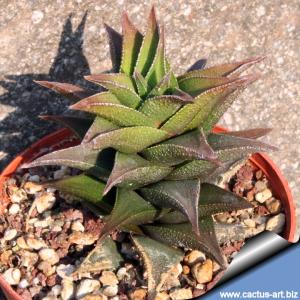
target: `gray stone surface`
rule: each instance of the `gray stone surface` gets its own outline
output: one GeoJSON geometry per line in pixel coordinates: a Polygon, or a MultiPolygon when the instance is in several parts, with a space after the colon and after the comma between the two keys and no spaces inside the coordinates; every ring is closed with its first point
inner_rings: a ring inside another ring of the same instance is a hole
{"type": "MultiPolygon", "coordinates": [[[[166,26],[167,50],[174,69],[178,74],[199,58],[207,58],[210,64],[242,59],[251,56],[266,54],[268,58],[257,67],[255,71],[264,73],[262,79],[250,86],[225,116],[221,123],[232,129],[263,126],[274,127],[273,131],[266,140],[278,146],[281,150],[271,155],[280,167],[290,183],[295,198],[298,204],[300,195],[300,169],[299,165],[300,151],[300,103],[299,94],[300,86],[297,80],[300,76],[299,52],[300,44],[300,4],[299,0],[275,1],[243,0],[173,1],[155,1],[159,18],[166,26]]],[[[82,75],[90,73],[99,73],[110,67],[110,63],[105,33],[103,25],[104,21],[119,29],[120,25],[119,19],[122,10],[127,9],[135,22],[144,26],[149,9],[148,1],[95,1],[78,0],[74,1],[60,0],[54,1],[38,0],[34,1],[24,0],[1,0],[0,5],[0,139],[0,154],[3,166],[16,154],[51,129],[47,124],[37,119],[38,114],[60,113],[67,108],[68,101],[32,83],[33,79],[42,79],[81,83],[82,75]],[[86,21],[83,17],[87,12],[86,21]]]]}

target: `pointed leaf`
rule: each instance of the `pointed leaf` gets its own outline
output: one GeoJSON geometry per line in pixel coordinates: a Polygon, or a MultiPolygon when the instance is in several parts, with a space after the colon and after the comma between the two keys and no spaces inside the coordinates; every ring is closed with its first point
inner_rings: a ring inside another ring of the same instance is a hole
{"type": "Polygon", "coordinates": [[[110,147],[125,153],[134,153],[139,152],[144,149],[150,146],[163,140],[167,137],[167,133],[165,131],[157,129],[151,127],[141,126],[134,127],[130,127],[118,129],[110,132],[101,134],[93,139],[91,142],[94,149],[104,149],[110,147]]]}
{"type": "Polygon", "coordinates": [[[123,105],[117,104],[98,102],[86,104],[77,104],[72,106],[73,109],[83,110],[88,112],[93,113],[110,121],[117,125],[126,127],[133,126],[143,126],[158,127],[158,123],[149,117],[138,111],[123,105]]]}
{"type": "Polygon", "coordinates": [[[102,86],[106,88],[107,83],[108,84],[114,84],[122,86],[127,88],[133,91],[135,91],[135,87],[134,82],[131,76],[126,75],[128,74],[120,73],[103,73],[101,74],[95,75],[91,75],[87,76],[88,80],[101,85],[102,86]]]}
{"type": "Polygon", "coordinates": [[[143,37],[133,24],[130,21],[126,12],[124,12],[122,16],[123,43],[122,46],[122,56],[121,63],[120,72],[130,75],[133,74],[134,68],[135,67],[139,52],[142,42],[143,37]]]}
{"type": "Polygon", "coordinates": [[[148,93],[149,89],[148,82],[146,80],[139,72],[135,71],[134,73],[134,77],[138,92],[138,94],[142,97],[146,95],[148,93]]]}
{"type": "Polygon", "coordinates": [[[212,77],[192,76],[194,77],[189,77],[181,79],[178,82],[180,89],[194,97],[197,96],[207,90],[213,88],[232,82],[234,79],[229,78],[225,77],[212,77]]]}
{"type": "Polygon", "coordinates": [[[139,110],[148,116],[154,118],[161,124],[174,114],[181,106],[185,104],[185,103],[181,98],[177,96],[166,95],[164,96],[160,96],[146,99],[142,104],[139,110]]]}
{"type": "Polygon", "coordinates": [[[104,193],[107,193],[112,187],[116,185],[116,186],[130,189],[135,189],[142,186],[162,180],[165,177],[171,172],[172,168],[153,164],[144,159],[138,155],[134,154],[126,154],[119,152],[116,155],[114,167],[107,182],[106,188],[104,193]]]}
{"type": "Polygon", "coordinates": [[[166,179],[171,180],[176,180],[195,179],[201,179],[199,180],[204,181],[219,167],[214,163],[209,161],[199,160],[194,160],[192,161],[180,166],[171,172],[166,178],[166,179]]]}
{"type": "Polygon", "coordinates": [[[106,198],[102,196],[106,184],[92,177],[87,175],[82,174],[80,175],[67,177],[59,180],[55,180],[44,184],[46,186],[50,186],[55,188],[62,192],[72,196],[77,200],[86,201],[90,202],[98,207],[102,210],[107,213],[111,211],[112,206],[108,203],[106,198]]]}
{"type": "Polygon", "coordinates": [[[115,124],[107,120],[97,116],[94,120],[93,124],[90,127],[83,139],[82,143],[86,143],[90,142],[93,138],[102,133],[110,132],[110,131],[118,129],[119,127],[115,124]]]}
{"type": "Polygon", "coordinates": [[[278,149],[275,147],[259,141],[247,138],[242,138],[242,137],[225,134],[210,134],[208,137],[208,141],[211,146],[218,154],[219,159],[222,161],[230,161],[234,159],[240,158],[252,153],[259,152],[275,151],[278,149]]]}
{"type": "Polygon", "coordinates": [[[51,89],[58,93],[59,93],[68,98],[72,100],[80,100],[94,94],[94,91],[87,90],[78,86],[72,85],[74,84],[56,82],[44,81],[33,81],[36,83],[40,85],[49,89],[51,89]]]}
{"type": "Polygon", "coordinates": [[[152,7],[149,17],[147,31],[144,37],[138,57],[137,62],[135,69],[138,72],[145,76],[153,62],[159,40],[159,29],[156,18],[155,11],[154,7],[152,7]]]}
{"type": "MultiPolygon", "coordinates": [[[[244,199],[245,198],[240,197],[233,193],[219,187],[215,185],[207,183],[201,183],[201,192],[199,202],[199,218],[203,217],[210,216],[214,214],[236,210],[247,209],[252,207],[251,203],[244,199]]],[[[177,224],[180,223],[184,223],[188,221],[187,217],[178,211],[173,211],[167,213],[159,218],[159,222],[164,223],[173,223],[177,224]]]]}
{"type": "Polygon", "coordinates": [[[109,42],[110,52],[112,63],[113,70],[114,72],[118,72],[120,68],[121,63],[122,49],[122,35],[113,29],[113,28],[106,24],[104,24],[108,35],[109,42]]]}
{"type": "Polygon", "coordinates": [[[154,299],[156,292],[159,292],[158,287],[159,283],[167,277],[167,273],[175,266],[181,261],[184,255],[183,251],[179,250],[156,241],[147,237],[141,236],[134,236],[132,239],[134,244],[141,255],[145,266],[148,277],[148,295],[149,299],[154,299]]]}
{"type": "Polygon", "coordinates": [[[154,88],[150,91],[149,96],[150,97],[156,96],[160,96],[164,94],[169,92],[170,90],[170,94],[172,90],[171,79],[171,74],[169,71],[154,88]]]}
{"type": "Polygon", "coordinates": [[[146,201],[134,191],[118,188],[117,190],[116,201],[113,209],[107,220],[105,226],[102,231],[102,235],[105,235],[112,231],[112,230],[120,228],[127,225],[138,225],[148,223],[154,220],[158,212],[158,210],[148,202],[146,201]]]}
{"type": "Polygon", "coordinates": [[[164,28],[162,27],[161,29],[159,41],[154,59],[152,64],[146,76],[146,81],[147,79],[149,84],[152,88],[154,87],[161,81],[167,72],[166,67],[165,49],[164,32],[164,28]]]}
{"type": "Polygon", "coordinates": [[[238,196],[235,194],[219,187],[215,185],[207,183],[203,183],[201,186],[201,193],[199,203],[199,216],[202,217],[218,213],[244,209],[253,208],[252,204],[243,198],[238,196]]]}
{"type": "Polygon", "coordinates": [[[200,193],[200,180],[184,180],[182,181],[163,181],[141,189],[142,195],[148,200],[155,205],[161,207],[167,207],[174,208],[179,210],[186,215],[192,225],[193,231],[199,236],[198,221],[198,205],[200,193]]]}
{"type": "Polygon", "coordinates": [[[194,102],[194,98],[190,95],[182,90],[178,87],[173,90],[173,95],[175,95],[181,98],[184,102],[188,103],[189,101],[190,103],[194,102]]]}
{"type": "MultiPolygon", "coordinates": [[[[141,100],[139,96],[136,94],[134,90],[125,86],[112,81],[105,81],[107,82],[102,82],[101,85],[107,89],[113,94],[114,94],[121,103],[122,104],[127,106],[133,108],[137,107],[141,100]]],[[[84,78],[89,81],[94,82],[93,76],[85,76],[84,78]]],[[[100,82],[95,82],[98,83],[100,82]]]]}
{"type": "Polygon", "coordinates": [[[89,273],[98,274],[102,272],[100,271],[107,270],[115,270],[122,264],[123,260],[122,256],[120,255],[115,242],[110,237],[106,237],[101,243],[96,245],[96,246],[87,256],[72,275],[74,276],[83,275],[89,273]]]}
{"type": "Polygon", "coordinates": [[[76,106],[83,106],[95,103],[108,103],[121,104],[121,103],[117,98],[115,95],[110,92],[106,91],[107,92],[103,92],[95,94],[89,97],[85,98],[80,101],[69,107],[71,109],[76,108],[76,106]]]}
{"type": "Polygon", "coordinates": [[[224,132],[221,134],[226,135],[227,135],[239,137],[243,138],[256,139],[266,135],[273,130],[270,128],[254,128],[256,129],[251,129],[239,131],[234,131],[224,132]]]}
{"type": "Polygon", "coordinates": [[[245,76],[230,83],[208,90],[196,97],[194,103],[186,105],[182,108],[161,127],[161,129],[165,130],[172,134],[179,134],[187,130],[193,129],[197,127],[203,127],[206,133],[214,126],[221,116],[231,104],[235,98],[229,97],[232,93],[248,84],[254,80],[253,76],[245,76]]]}
{"type": "Polygon", "coordinates": [[[171,224],[149,225],[144,225],[143,229],[147,235],[156,240],[160,242],[165,243],[171,246],[181,247],[198,250],[205,252],[209,256],[216,260],[218,264],[224,267],[225,266],[225,262],[218,244],[215,233],[214,228],[212,217],[208,216],[199,220],[199,224],[200,236],[198,237],[192,230],[191,225],[187,223],[179,224],[171,224]]]}
{"type": "Polygon", "coordinates": [[[40,166],[51,165],[55,165],[66,166],[86,171],[96,176],[101,179],[106,179],[109,174],[109,161],[107,156],[108,152],[99,153],[99,151],[91,149],[91,146],[87,144],[81,144],[76,146],[52,152],[34,160],[33,162],[23,165],[22,168],[30,168],[40,166]]]}
{"type": "Polygon", "coordinates": [[[252,58],[239,62],[228,63],[211,67],[205,69],[195,70],[186,73],[178,77],[178,81],[184,78],[196,76],[214,77],[225,76],[234,76],[236,77],[253,65],[263,60],[266,57],[262,56],[264,57],[256,57],[252,58]]]}
{"type": "Polygon", "coordinates": [[[171,165],[176,165],[188,160],[192,160],[196,159],[217,161],[217,156],[207,142],[204,134],[202,130],[197,130],[168,140],[162,143],[152,147],[145,149],[142,153],[145,158],[151,161],[164,164],[171,165]]]}
{"type": "Polygon", "coordinates": [[[80,117],[73,116],[55,115],[44,115],[38,117],[44,120],[48,120],[53,121],[61,124],[66,127],[70,128],[80,139],[82,139],[90,127],[93,121],[92,119],[80,117]]]}

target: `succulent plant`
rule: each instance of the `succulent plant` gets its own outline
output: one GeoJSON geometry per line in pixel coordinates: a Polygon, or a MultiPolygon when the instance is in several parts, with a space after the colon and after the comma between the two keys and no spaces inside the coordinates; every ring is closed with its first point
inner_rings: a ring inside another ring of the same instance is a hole
{"type": "Polygon", "coordinates": [[[110,234],[115,230],[129,232],[133,242],[142,257],[148,272],[149,299],[153,296],[162,275],[183,258],[183,248],[200,249],[222,266],[226,266],[215,235],[213,214],[252,207],[248,201],[214,184],[216,177],[227,169],[229,165],[254,152],[276,149],[256,139],[268,133],[269,129],[256,129],[225,133],[213,133],[214,126],[236,97],[245,87],[257,79],[257,75],[239,76],[247,68],[260,61],[261,57],[204,68],[204,60],[197,61],[185,74],[176,77],[166,57],[165,49],[164,28],[158,26],[154,9],[151,9],[146,32],[143,36],[131,22],[125,12],[122,17],[122,35],[105,24],[109,39],[112,62],[112,70],[104,74],[85,76],[87,80],[103,87],[105,91],[99,93],[69,84],[43,81],[38,83],[71,98],[75,103],[69,108],[86,112],[84,116],[80,115],[44,116],[43,118],[60,122],[72,129],[81,140],[79,145],[49,153],[24,166],[25,168],[49,165],[62,165],[82,170],[81,174],[46,183],[74,197],[103,217],[105,224],[98,246],[86,259],[77,272],[90,265],[95,272],[114,266],[102,258],[107,254],[116,253],[110,234]]]}

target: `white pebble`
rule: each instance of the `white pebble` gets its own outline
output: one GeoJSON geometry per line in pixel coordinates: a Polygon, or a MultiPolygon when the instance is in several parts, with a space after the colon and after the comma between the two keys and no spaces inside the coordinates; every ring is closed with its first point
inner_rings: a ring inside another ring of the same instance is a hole
{"type": "Polygon", "coordinates": [[[53,265],[59,262],[59,257],[57,253],[53,249],[49,248],[44,248],[46,249],[42,249],[39,251],[39,255],[42,261],[43,260],[48,262],[52,265],[53,265]]]}
{"type": "Polygon", "coordinates": [[[33,182],[37,183],[41,180],[40,179],[39,175],[33,175],[29,176],[28,180],[33,182]]]}
{"type": "Polygon", "coordinates": [[[11,269],[6,270],[3,274],[3,276],[6,282],[7,282],[11,285],[18,285],[20,281],[21,277],[21,273],[19,269],[9,268],[11,269]]]}
{"type": "Polygon", "coordinates": [[[17,203],[13,203],[10,207],[8,212],[9,212],[10,215],[14,215],[18,213],[20,211],[20,207],[17,203]]]}
{"type": "Polygon", "coordinates": [[[18,286],[19,288],[24,289],[28,287],[29,286],[29,282],[25,279],[23,279],[19,282],[18,286]]]}
{"type": "Polygon", "coordinates": [[[250,228],[255,228],[256,226],[256,222],[254,220],[250,219],[246,219],[243,221],[246,226],[250,228]]]}
{"type": "Polygon", "coordinates": [[[109,297],[112,297],[117,295],[118,291],[118,286],[116,285],[112,285],[114,286],[108,286],[103,289],[103,294],[109,297]]]}
{"type": "Polygon", "coordinates": [[[84,232],[85,229],[83,225],[80,221],[74,221],[71,227],[72,230],[75,231],[84,232]]]}
{"type": "Polygon", "coordinates": [[[35,199],[35,204],[38,212],[41,213],[45,212],[45,211],[50,209],[54,206],[56,198],[55,197],[52,193],[47,193],[40,196],[35,199]]]}
{"type": "Polygon", "coordinates": [[[4,234],[3,240],[4,239],[6,241],[10,241],[14,239],[17,235],[17,230],[15,229],[7,229],[4,234]]]}
{"type": "Polygon", "coordinates": [[[27,246],[31,249],[38,250],[39,250],[46,247],[47,246],[45,242],[42,240],[37,239],[33,238],[27,238],[26,241],[27,246]]]}
{"type": "Polygon", "coordinates": [[[76,269],[74,265],[68,264],[69,265],[60,264],[59,266],[58,264],[56,271],[58,275],[62,278],[66,278],[71,277],[71,275],[75,270],[76,269]]]}
{"type": "Polygon", "coordinates": [[[263,203],[268,199],[272,197],[272,193],[270,189],[266,189],[260,192],[255,195],[255,200],[261,203],[263,203]]]}
{"type": "Polygon", "coordinates": [[[268,220],[267,224],[266,225],[266,230],[272,231],[276,233],[280,233],[282,230],[284,226],[285,222],[285,215],[283,213],[279,213],[281,214],[276,215],[268,220]]]}
{"type": "Polygon", "coordinates": [[[61,296],[62,300],[68,300],[73,299],[74,294],[75,290],[75,286],[73,282],[74,281],[72,281],[68,279],[64,279],[62,282],[61,296]]]}
{"type": "Polygon", "coordinates": [[[121,267],[117,272],[117,274],[116,274],[118,279],[121,280],[126,276],[128,275],[127,270],[125,267],[121,267]]]}
{"type": "Polygon", "coordinates": [[[14,203],[20,203],[22,201],[27,199],[27,197],[26,192],[22,189],[21,189],[14,191],[14,192],[10,197],[11,202],[14,203]]]}
{"type": "Polygon", "coordinates": [[[91,293],[100,288],[100,283],[98,280],[88,279],[83,279],[79,284],[77,288],[76,294],[76,298],[80,298],[79,299],[90,293],[91,293]]]}

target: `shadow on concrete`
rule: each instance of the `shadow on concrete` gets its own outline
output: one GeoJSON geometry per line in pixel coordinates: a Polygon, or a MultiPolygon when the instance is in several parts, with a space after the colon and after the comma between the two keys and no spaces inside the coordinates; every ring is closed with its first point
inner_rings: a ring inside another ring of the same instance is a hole
{"type": "Polygon", "coordinates": [[[31,144],[36,140],[55,128],[55,125],[39,119],[38,116],[45,114],[58,114],[64,112],[70,103],[68,100],[60,96],[54,92],[40,86],[32,81],[37,80],[41,80],[67,82],[91,88],[87,82],[82,79],[84,75],[90,74],[90,70],[88,62],[83,53],[83,38],[87,14],[85,14],[77,28],[73,31],[71,19],[73,15],[70,15],[65,22],[56,56],[48,74],[35,74],[9,75],[5,76],[5,80],[0,81],[0,86],[7,90],[0,98],[0,103],[16,108],[0,123],[0,150],[8,154],[0,161],[0,170],[17,154],[31,144]]]}

